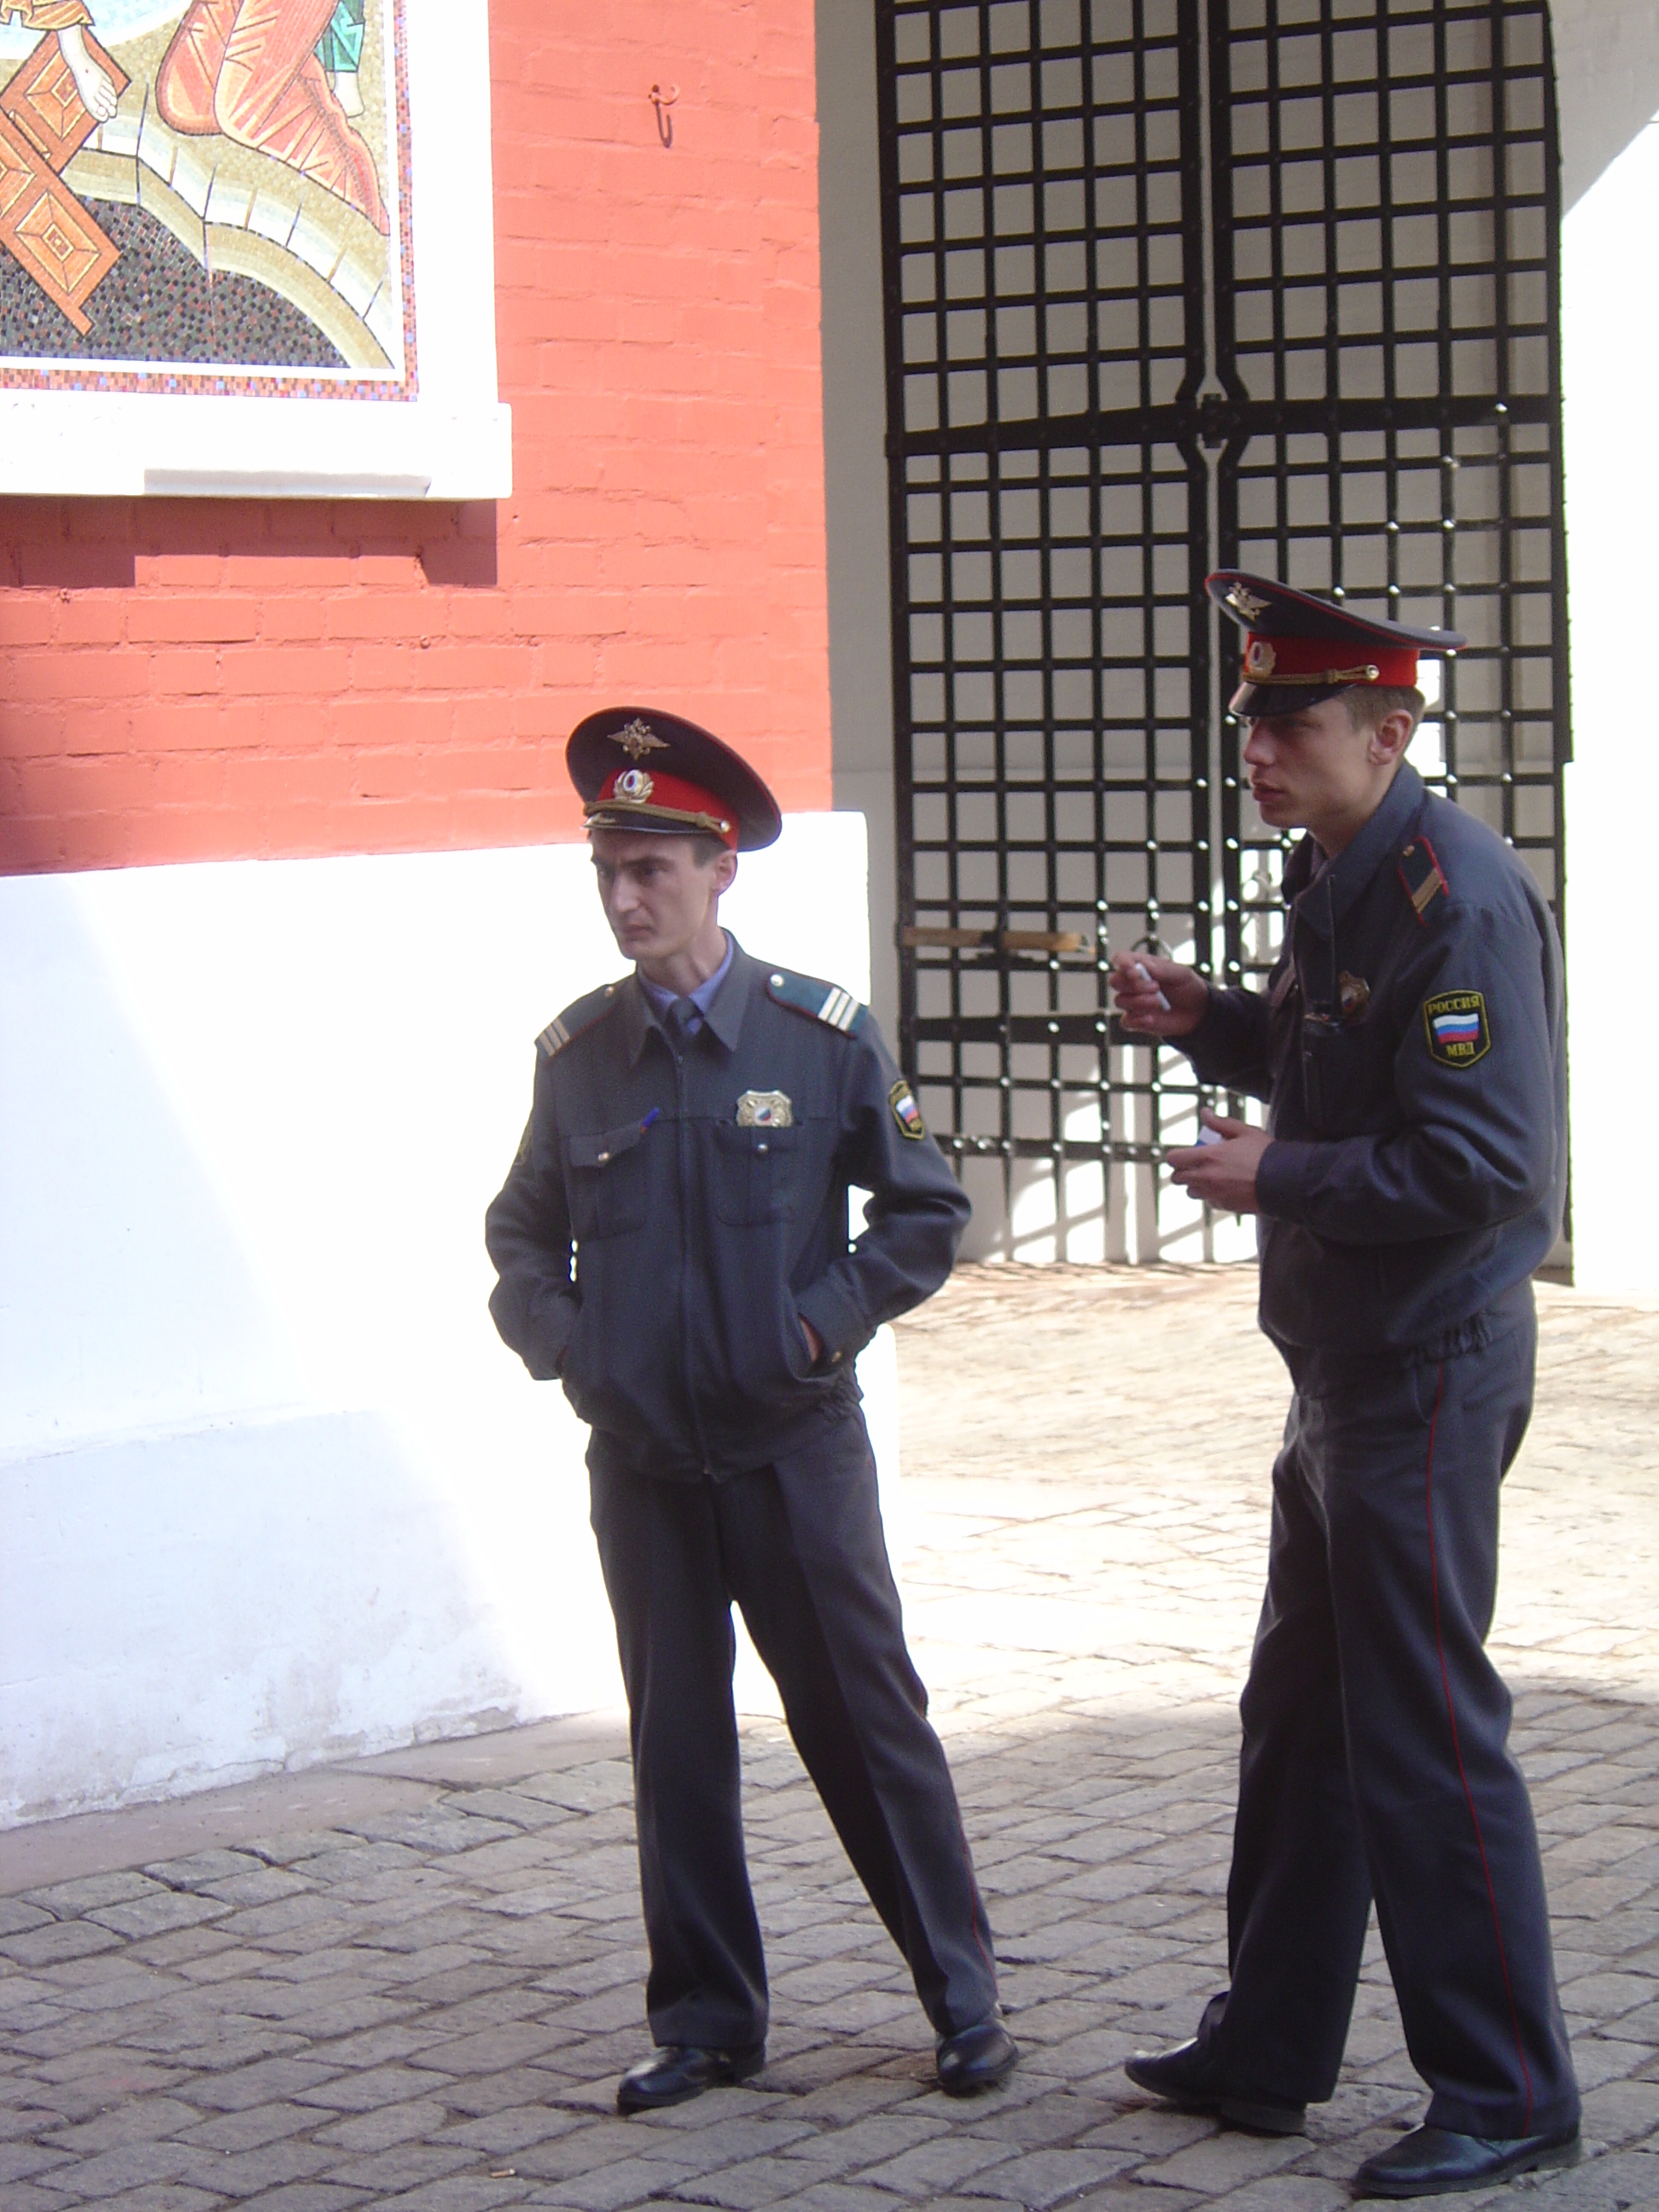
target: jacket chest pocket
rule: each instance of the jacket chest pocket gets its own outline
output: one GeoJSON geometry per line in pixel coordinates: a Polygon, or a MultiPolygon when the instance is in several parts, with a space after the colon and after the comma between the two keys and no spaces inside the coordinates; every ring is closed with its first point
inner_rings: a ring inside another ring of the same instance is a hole
{"type": "Polygon", "coordinates": [[[732,1123],[713,1122],[713,1194],[716,1218],[726,1224],[744,1225],[789,1220],[795,1212],[799,1127],[739,1127],[732,1123]]]}
{"type": "Polygon", "coordinates": [[[648,1153],[644,1140],[647,1132],[637,1119],[614,1130],[570,1136],[565,1140],[566,1176],[573,1235],[579,1243],[617,1235],[642,1227],[647,1216],[648,1199],[648,1153]]]}
{"type": "Polygon", "coordinates": [[[1391,1074],[1386,1044],[1376,1024],[1365,1022],[1341,1025],[1310,1018],[1304,1023],[1301,1040],[1304,1092],[1310,1130],[1318,1136],[1338,1137],[1374,1131],[1380,1109],[1386,1110],[1393,1097],[1391,1074]]]}

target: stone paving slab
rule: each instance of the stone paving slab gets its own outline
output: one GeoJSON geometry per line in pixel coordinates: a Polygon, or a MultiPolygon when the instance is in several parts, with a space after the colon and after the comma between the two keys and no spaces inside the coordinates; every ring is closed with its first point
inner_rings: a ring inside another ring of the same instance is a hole
{"type": "MultiPolygon", "coordinates": [[[[0,1835],[0,2208],[13,2212],[108,2205],[125,2212],[349,2212],[359,2205],[454,2212],[520,2204],[616,2212],[649,2203],[748,2212],[1001,2212],[1007,2207],[1316,2212],[1347,2203],[1352,2166],[1419,2115],[1422,2103],[1376,1942],[1369,1948],[1341,2085],[1302,2138],[1264,2142],[1152,2106],[1121,2076],[1126,2054],[1186,2035],[1221,1971],[1239,1689],[1266,1559],[1267,1477],[1285,1396],[1276,1360],[1251,1328],[1248,1271],[968,1268],[900,1332],[906,1476],[888,1510],[917,1653],[951,1751],[995,1927],[1023,2067],[1000,2092],[957,2106],[932,2087],[930,2039],[903,1972],[840,1853],[751,1656],[742,1663],[747,1825],[775,1997],[770,2063],[756,2082],[625,2124],[611,2110],[616,2075],[646,2045],[625,1730],[619,1715],[588,1716],[0,1835]]],[[[1587,2158],[1572,2172],[1462,2200],[1584,2212],[1659,2205],[1659,1310],[1610,1307],[1544,1286],[1540,1413],[1510,1485],[1496,1649],[1517,1693],[1516,1739],[1540,1812],[1565,2002],[1587,2095],[1587,2158]]]]}

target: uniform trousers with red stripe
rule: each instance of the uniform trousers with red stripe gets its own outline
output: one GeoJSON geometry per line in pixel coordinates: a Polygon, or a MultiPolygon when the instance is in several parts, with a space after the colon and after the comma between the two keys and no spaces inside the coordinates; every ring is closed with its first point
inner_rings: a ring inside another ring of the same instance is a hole
{"type": "Polygon", "coordinates": [[[1537,1329],[1529,1297],[1452,1356],[1376,1368],[1334,1389],[1297,1389],[1276,1467],[1268,1583],[1244,1695],[1239,1796],[1228,1898],[1231,1988],[1208,2006],[1200,2032],[1230,2086],[1292,2104],[1329,2099],[1340,2070],[1372,1899],[1412,2060],[1431,2089],[1427,2124],[1465,2134],[1505,2140],[1572,2125],[1580,2106],[1557,1989],[1540,1850],[1526,1784],[1507,1745],[1512,1700],[1484,1648],[1496,1598],[1500,1485],[1525,1433],[1532,1401],[1537,1329]]]}
{"type": "Polygon", "coordinates": [[[866,1891],[908,1964],[925,2012],[941,2036],[981,2021],[998,2004],[992,1940],[944,1750],[927,1717],[927,1693],[908,1656],[879,1511],[875,1467],[862,1416],[855,1410],[826,1418],[810,1444],[726,1480],[666,1480],[627,1468],[597,1434],[589,1455],[592,1520],[613,1613],[630,1717],[641,1880],[650,1961],[646,2012],[658,2045],[744,2050],[765,2040],[769,2008],[762,1938],[744,1862],[738,1748],[732,1693],[734,1602],[779,1689],[792,1737],[866,1891]]]}

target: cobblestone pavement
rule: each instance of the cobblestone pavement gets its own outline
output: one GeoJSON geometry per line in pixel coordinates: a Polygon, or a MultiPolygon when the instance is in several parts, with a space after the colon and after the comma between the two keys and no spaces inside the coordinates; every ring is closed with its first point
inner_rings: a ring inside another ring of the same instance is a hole
{"type": "MultiPolygon", "coordinates": [[[[750,1662],[744,1668],[748,1830],[773,1975],[771,2063],[757,2082],[625,2124],[611,2110],[616,2075],[647,2044],[625,1741],[614,1715],[555,1723],[0,1837],[0,2206],[11,2212],[103,2204],[129,2212],[560,2205],[608,2212],[647,2203],[835,2212],[1085,2206],[1309,2212],[1346,2203],[1352,2168],[1421,2111],[1385,1972],[1372,1944],[1340,2091],[1302,2139],[1259,2140],[1150,2106],[1121,2075],[1125,2054],[1187,2035],[1222,1966],[1237,1695],[1264,1565],[1267,1474],[1285,1401],[1277,1363],[1251,1330],[1247,1272],[969,1269],[901,1332],[906,1477],[890,1508],[915,1644],[950,1747],[995,1924],[1023,2067],[1003,2090],[956,2106],[932,2088],[930,2039],[902,1971],[848,1872],[750,1662]]],[[[1659,1311],[1606,1307],[1546,1288],[1540,1416],[1510,1486],[1497,1650],[1517,1693],[1516,1741],[1535,1791],[1592,2154],[1570,2173],[1462,2200],[1596,2212],[1659,2205],[1659,1311]]]]}

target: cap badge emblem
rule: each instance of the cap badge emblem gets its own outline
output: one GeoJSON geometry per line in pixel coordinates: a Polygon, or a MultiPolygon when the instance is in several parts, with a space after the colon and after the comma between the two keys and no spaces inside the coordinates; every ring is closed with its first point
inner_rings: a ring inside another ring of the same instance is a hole
{"type": "Polygon", "coordinates": [[[737,1102],[736,1123],[738,1127],[787,1128],[793,1126],[793,1106],[788,1096],[780,1091],[751,1091],[741,1094],[737,1102]]]}
{"type": "Polygon", "coordinates": [[[1253,621],[1267,610],[1267,602],[1251,592],[1241,583],[1234,583],[1226,594],[1226,604],[1237,614],[1248,621],[1253,621]]]}
{"type": "Polygon", "coordinates": [[[1248,643],[1244,659],[1244,669],[1248,677],[1259,680],[1271,676],[1276,666],[1276,653],[1271,643],[1263,637],[1251,637],[1248,643]]]}
{"type": "Polygon", "coordinates": [[[637,761],[651,751],[668,749],[666,742],[658,738],[644,720],[636,717],[620,731],[614,733],[615,739],[629,755],[631,759],[637,761]]]}
{"type": "Polygon", "coordinates": [[[653,779],[648,773],[636,767],[624,770],[617,776],[613,787],[613,797],[634,804],[643,804],[650,799],[654,786],[653,779]]]}

